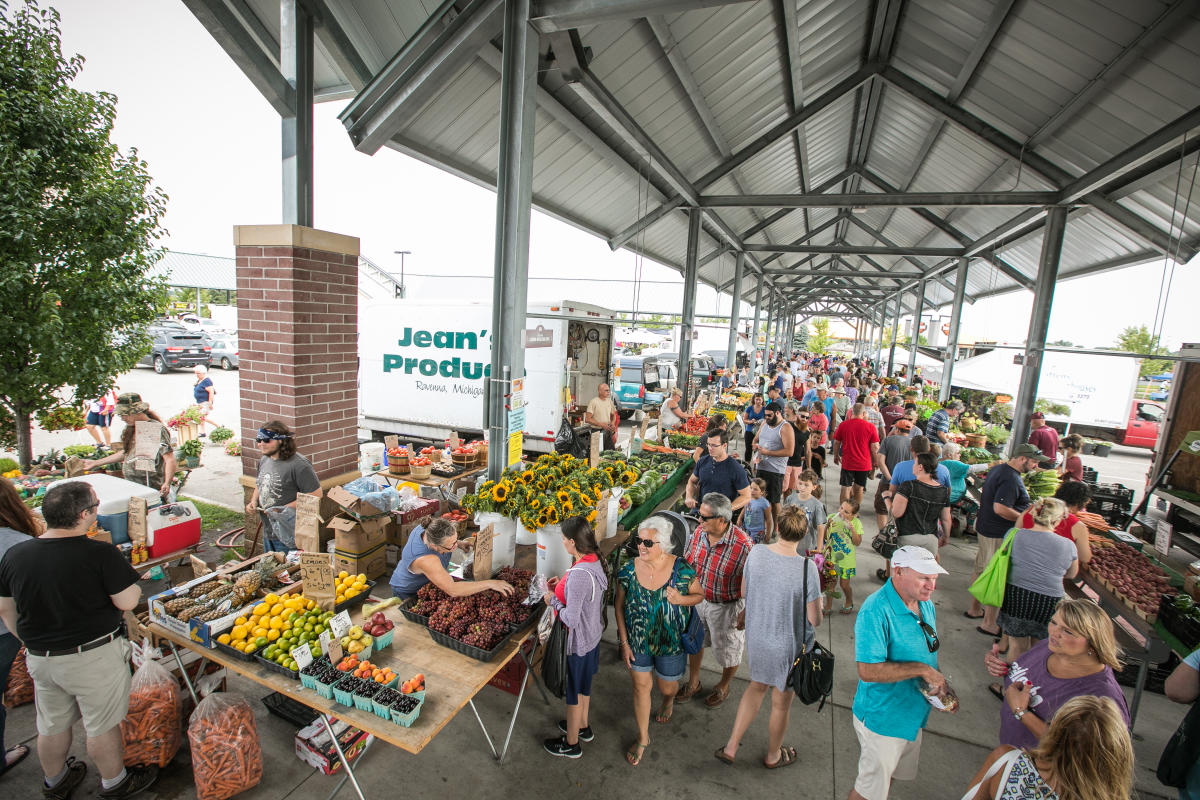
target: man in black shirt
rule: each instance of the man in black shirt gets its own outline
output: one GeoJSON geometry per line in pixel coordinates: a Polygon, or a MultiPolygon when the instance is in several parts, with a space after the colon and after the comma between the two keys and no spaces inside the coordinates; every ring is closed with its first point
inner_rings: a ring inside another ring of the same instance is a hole
{"type": "Polygon", "coordinates": [[[728,436],[726,431],[718,429],[707,431],[703,443],[708,451],[697,462],[685,490],[685,504],[690,510],[698,507],[699,499],[711,492],[718,492],[729,498],[735,512],[749,502],[751,492],[749,478],[744,467],[728,453],[728,436]]]}
{"type": "Polygon", "coordinates": [[[157,766],[125,768],[120,723],[127,713],[131,680],[128,662],[130,648],[122,627],[122,611],[135,609],[141,595],[137,573],[113,545],[87,538],[87,531],[96,521],[99,502],[90,484],[71,480],[51,487],[44,497],[42,512],[48,528],[42,536],[11,547],[0,562],[0,616],[8,629],[15,632],[25,645],[27,666],[34,683],[39,756],[45,776],[42,791],[45,798],[66,800],[83,779],[87,766],[66,756],[71,748],[73,723],[82,719],[87,737],[87,750],[101,774],[100,799],[133,797],[157,779],[157,766]]]}

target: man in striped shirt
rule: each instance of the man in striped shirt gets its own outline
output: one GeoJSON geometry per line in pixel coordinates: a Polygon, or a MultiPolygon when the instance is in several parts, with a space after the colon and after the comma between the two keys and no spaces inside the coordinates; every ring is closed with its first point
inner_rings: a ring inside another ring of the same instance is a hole
{"type": "Polygon", "coordinates": [[[955,399],[950,399],[944,407],[933,413],[926,424],[925,433],[934,443],[940,445],[946,442],[950,441],[949,434],[951,419],[958,416],[963,408],[962,401],[955,399]]]}

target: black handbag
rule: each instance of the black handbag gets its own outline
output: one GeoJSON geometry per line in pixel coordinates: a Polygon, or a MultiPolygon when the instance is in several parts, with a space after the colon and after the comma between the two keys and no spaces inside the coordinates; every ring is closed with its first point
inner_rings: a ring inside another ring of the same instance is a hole
{"type": "Polygon", "coordinates": [[[1165,786],[1185,789],[1189,772],[1200,756],[1200,700],[1193,704],[1164,748],[1156,770],[1156,776],[1165,786]]]}
{"type": "MultiPolygon", "coordinates": [[[[681,635],[681,645],[685,654],[694,655],[703,651],[705,640],[705,630],[701,619],[694,605],[687,610],[690,612],[686,628],[681,635]]],[[[677,578],[681,558],[677,558],[673,566],[668,586],[673,586],[677,578]]]]}
{"type": "Polygon", "coordinates": [[[799,654],[794,661],[787,681],[803,704],[809,705],[820,701],[817,711],[821,711],[827,699],[831,696],[834,677],[834,654],[814,639],[812,647],[806,646],[808,621],[807,616],[808,558],[805,556],[803,588],[802,636],[799,654]]]}
{"type": "Polygon", "coordinates": [[[871,548],[889,562],[893,554],[900,547],[898,527],[889,510],[887,522],[872,540],[871,548]]]}
{"type": "Polygon", "coordinates": [[[547,690],[556,697],[563,698],[566,692],[568,643],[569,632],[562,621],[561,616],[556,614],[555,620],[545,646],[542,664],[542,678],[547,690]]]}

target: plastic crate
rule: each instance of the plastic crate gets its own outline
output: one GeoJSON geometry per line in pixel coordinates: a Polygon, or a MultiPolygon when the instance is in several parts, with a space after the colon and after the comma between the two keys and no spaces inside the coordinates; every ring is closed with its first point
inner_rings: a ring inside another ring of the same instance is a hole
{"type": "Polygon", "coordinates": [[[404,618],[423,627],[428,627],[428,617],[415,612],[411,611],[411,606],[417,602],[417,598],[411,598],[402,602],[398,607],[404,618]]]}
{"type": "Polygon", "coordinates": [[[214,649],[237,660],[245,662],[251,662],[255,659],[253,654],[247,654],[232,647],[216,642],[214,649]]]}
{"type": "Polygon", "coordinates": [[[394,637],[394,626],[393,629],[389,630],[383,635],[373,637],[372,650],[376,653],[383,649],[388,647],[392,644],[394,637]]]}
{"type": "Polygon", "coordinates": [[[272,661],[270,661],[255,654],[252,659],[272,671],[295,680],[299,680],[299,674],[272,661]]]}
{"type": "Polygon", "coordinates": [[[1094,487],[1092,496],[1093,501],[1102,500],[1108,500],[1120,502],[1132,503],[1133,494],[1133,490],[1128,488],[1121,484],[1098,484],[1094,487]]]}
{"type": "Polygon", "coordinates": [[[305,727],[315,721],[319,715],[315,710],[280,693],[273,693],[262,698],[262,702],[269,712],[301,728],[305,727]]]}
{"type": "Polygon", "coordinates": [[[492,660],[500,650],[506,646],[511,636],[511,632],[503,637],[491,650],[484,650],[467,644],[443,633],[427,628],[429,633],[435,642],[476,660],[487,662],[492,660]]]}
{"type": "Polygon", "coordinates": [[[353,597],[335,605],[334,612],[340,612],[363,604],[368,598],[371,592],[376,585],[378,581],[368,581],[365,589],[353,597]]]}

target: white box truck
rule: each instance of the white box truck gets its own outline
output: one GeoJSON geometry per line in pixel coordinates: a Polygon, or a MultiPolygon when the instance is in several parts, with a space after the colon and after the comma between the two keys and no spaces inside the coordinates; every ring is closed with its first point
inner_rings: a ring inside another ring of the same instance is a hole
{"type": "MultiPolygon", "coordinates": [[[[492,308],[490,303],[458,301],[394,301],[364,306],[360,312],[359,369],[360,426],[376,438],[388,434],[440,443],[454,433],[470,438],[482,436],[484,421],[484,380],[490,373],[492,308]]],[[[609,382],[612,370],[612,346],[616,315],[613,311],[570,300],[531,304],[527,310],[524,395],[525,409],[525,450],[552,453],[565,410],[582,412],[603,383],[609,382]]]]}

